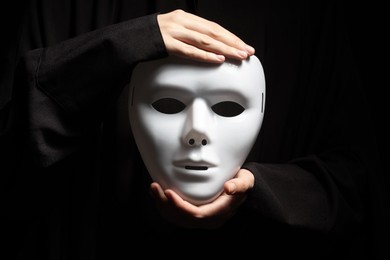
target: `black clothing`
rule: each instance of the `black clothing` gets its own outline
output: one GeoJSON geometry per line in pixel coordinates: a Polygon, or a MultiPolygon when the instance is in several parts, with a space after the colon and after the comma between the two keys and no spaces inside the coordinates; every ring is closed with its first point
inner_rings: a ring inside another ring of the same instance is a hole
{"type": "Polygon", "coordinates": [[[72,1],[31,1],[26,4],[25,20],[21,24],[20,44],[13,54],[18,61],[14,79],[12,98],[3,109],[8,115],[2,119],[3,132],[1,142],[7,150],[11,145],[14,150],[5,162],[11,169],[5,174],[1,194],[2,221],[8,223],[3,229],[8,238],[7,251],[14,255],[10,259],[126,259],[141,250],[138,245],[148,244],[151,248],[170,245],[171,255],[176,247],[187,250],[198,250],[198,244],[207,247],[211,245],[222,255],[233,246],[238,250],[257,251],[258,256],[268,259],[290,256],[317,259],[343,258],[370,259],[380,253],[385,242],[380,235],[388,226],[387,211],[378,199],[386,196],[381,189],[380,168],[365,98],[342,26],[337,1],[244,1],[171,2],[165,6],[149,1],[72,1]],[[259,137],[244,167],[255,174],[255,185],[247,200],[230,222],[217,230],[182,230],[162,219],[154,208],[148,189],[150,180],[130,133],[126,112],[126,86],[133,68],[138,62],[167,56],[157,22],[156,12],[172,10],[177,6],[219,23],[253,46],[264,67],[267,91],[265,116],[259,137]]]}

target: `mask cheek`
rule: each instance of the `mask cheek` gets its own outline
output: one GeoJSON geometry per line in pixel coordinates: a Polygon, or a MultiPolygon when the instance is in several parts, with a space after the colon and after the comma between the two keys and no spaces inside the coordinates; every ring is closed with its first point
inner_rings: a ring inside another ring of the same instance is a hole
{"type": "Polygon", "coordinates": [[[181,132],[182,124],[180,118],[176,116],[168,115],[160,113],[156,111],[153,111],[146,116],[144,112],[144,116],[141,120],[143,140],[142,142],[149,145],[151,150],[156,151],[150,154],[152,154],[159,156],[153,159],[157,161],[157,158],[171,158],[174,152],[180,149],[181,132]]]}
{"type": "Polygon", "coordinates": [[[260,129],[261,123],[257,113],[249,113],[249,110],[244,112],[238,116],[224,119],[219,122],[217,132],[219,133],[216,137],[218,151],[222,161],[227,162],[233,166],[230,167],[234,168],[234,165],[241,165],[244,161],[249,153],[256,139],[260,129]]]}

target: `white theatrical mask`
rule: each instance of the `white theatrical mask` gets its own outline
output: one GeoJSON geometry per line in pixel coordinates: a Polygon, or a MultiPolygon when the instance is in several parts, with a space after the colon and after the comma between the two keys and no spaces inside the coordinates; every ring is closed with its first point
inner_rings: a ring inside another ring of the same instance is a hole
{"type": "Polygon", "coordinates": [[[196,205],[200,205],[213,201],[221,194],[225,182],[234,177],[244,162],[258,135],[263,121],[265,101],[265,80],[262,64],[256,56],[252,56],[244,61],[227,61],[219,65],[191,61],[175,57],[170,57],[138,64],[134,70],[131,79],[129,93],[129,117],[132,130],[138,148],[149,173],[153,180],[159,183],[163,189],[171,188],[184,199],[196,205]]]}

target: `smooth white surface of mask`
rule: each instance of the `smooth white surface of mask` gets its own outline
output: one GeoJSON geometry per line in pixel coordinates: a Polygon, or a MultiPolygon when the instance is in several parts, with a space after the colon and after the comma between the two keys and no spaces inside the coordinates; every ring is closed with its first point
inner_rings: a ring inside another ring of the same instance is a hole
{"type": "Polygon", "coordinates": [[[223,186],[226,181],[233,178],[244,162],[254,143],[260,130],[263,121],[265,102],[265,80],[262,65],[255,55],[244,61],[227,61],[220,65],[190,61],[175,57],[170,57],[138,64],[132,74],[129,91],[129,101],[128,106],[130,123],[135,140],[144,162],[151,177],[165,189],[169,188],[174,190],[184,199],[194,204],[199,205],[210,202],[220,195],[223,190],[223,186]]]}

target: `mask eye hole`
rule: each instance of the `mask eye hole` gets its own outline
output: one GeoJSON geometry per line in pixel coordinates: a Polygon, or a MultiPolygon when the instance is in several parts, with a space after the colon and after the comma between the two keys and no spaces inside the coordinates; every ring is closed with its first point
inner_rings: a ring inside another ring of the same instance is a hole
{"type": "Polygon", "coordinates": [[[219,115],[225,117],[233,117],[237,116],[242,113],[245,109],[245,108],[238,103],[231,101],[224,101],[216,104],[211,107],[214,112],[219,115]]]}
{"type": "Polygon", "coordinates": [[[184,110],[185,106],[185,104],[178,100],[173,98],[162,98],[152,103],[153,108],[159,112],[166,114],[175,114],[180,112],[184,110]]]}

